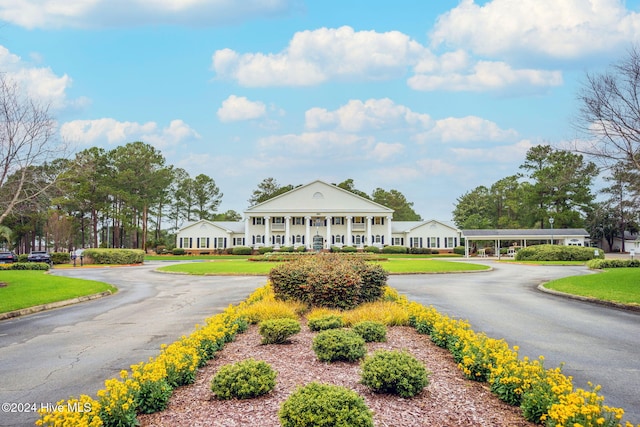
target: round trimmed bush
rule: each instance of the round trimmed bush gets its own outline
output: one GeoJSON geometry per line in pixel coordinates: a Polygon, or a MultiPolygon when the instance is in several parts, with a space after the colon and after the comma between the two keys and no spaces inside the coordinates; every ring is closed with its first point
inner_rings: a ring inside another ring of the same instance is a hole
{"type": "Polygon", "coordinates": [[[344,387],[313,382],[303,387],[298,387],[282,405],[278,416],[283,427],[373,427],[373,413],[366,405],[364,399],[355,392],[344,387]]]}
{"type": "Polygon", "coordinates": [[[361,366],[361,383],[371,388],[374,392],[395,394],[404,397],[411,397],[421,392],[429,383],[428,372],[422,363],[406,351],[396,351],[378,350],[372,355],[365,358],[361,366]]]}
{"type": "Polygon", "coordinates": [[[313,331],[321,331],[331,329],[335,329],[342,328],[344,325],[343,319],[340,316],[334,315],[321,316],[323,317],[313,318],[308,320],[308,327],[313,331]]]}
{"type": "Polygon", "coordinates": [[[386,341],[386,327],[383,323],[374,321],[363,321],[353,325],[352,329],[366,341],[364,342],[382,342],[386,341]]]}
{"type": "Polygon", "coordinates": [[[233,364],[222,366],[212,379],[211,384],[211,389],[218,399],[228,400],[233,398],[244,399],[256,397],[270,392],[276,385],[275,379],[277,374],[265,361],[257,361],[252,358],[233,364]]]}
{"type": "Polygon", "coordinates": [[[324,362],[343,361],[352,362],[360,359],[366,355],[366,348],[364,339],[359,335],[351,330],[335,329],[330,329],[319,333],[313,340],[313,349],[319,360],[324,362]]]}
{"type": "Polygon", "coordinates": [[[264,321],[259,324],[259,332],[262,337],[262,344],[279,344],[287,342],[290,337],[300,332],[301,328],[300,323],[296,320],[289,318],[277,318],[275,319],[269,319],[264,321]]]}

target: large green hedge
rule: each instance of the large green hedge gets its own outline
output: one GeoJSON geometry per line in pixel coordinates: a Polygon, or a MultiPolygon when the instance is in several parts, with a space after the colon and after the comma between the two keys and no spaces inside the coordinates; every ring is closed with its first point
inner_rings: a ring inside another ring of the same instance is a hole
{"type": "Polygon", "coordinates": [[[85,249],[83,253],[85,260],[93,262],[95,264],[141,264],[144,260],[144,251],[136,249],[85,249]]]}
{"type": "Polygon", "coordinates": [[[279,298],[287,300],[297,300],[315,306],[349,309],[365,302],[375,301],[382,296],[388,273],[377,264],[369,263],[359,257],[346,254],[321,253],[311,257],[305,257],[283,264],[272,269],[269,275],[275,294],[279,298]]]}
{"type": "Polygon", "coordinates": [[[577,246],[569,246],[544,244],[526,247],[519,250],[516,254],[515,259],[521,261],[587,261],[596,258],[604,258],[604,252],[600,249],[577,246]]]}

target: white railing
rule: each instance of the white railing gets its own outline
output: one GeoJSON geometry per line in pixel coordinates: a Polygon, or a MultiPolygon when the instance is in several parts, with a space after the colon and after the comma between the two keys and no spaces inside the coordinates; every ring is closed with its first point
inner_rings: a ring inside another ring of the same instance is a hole
{"type": "Polygon", "coordinates": [[[271,226],[271,230],[274,231],[285,231],[285,224],[283,223],[272,223],[271,226]]]}
{"type": "Polygon", "coordinates": [[[366,227],[366,224],[362,223],[353,223],[352,226],[352,231],[365,231],[366,227]]]}

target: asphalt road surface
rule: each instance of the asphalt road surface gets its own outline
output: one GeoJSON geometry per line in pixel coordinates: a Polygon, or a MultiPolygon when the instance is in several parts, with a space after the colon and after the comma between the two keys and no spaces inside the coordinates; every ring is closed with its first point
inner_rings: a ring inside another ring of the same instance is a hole
{"type": "MultiPolygon", "coordinates": [[[[64,308],[0,322],[0,402],[45,404],[81,394],[93,395],[102,388],[104,380],[118,375],[119,371],[157,354],[162,343],[169,343],[193,330],[195,325],[228,305],[240,302],[253,290],[265,283],[265,277],[199,277],[161,274],[151,271],[159,265],[152,262],[142,267],[64,270],[58,270],[54,274],[88,278],[112,283],[120,289],[116,295],[64,308]]],[[[544,354],[546,367],[554,367],[565,361],[564,372],[574,377],[575,386],[586,387],[588,380],[601,385],[608,405],[624,407],[628,421],[640,423],[640,313],[599,306],[542,293],[536,289],[541,282],[565,276],[590,273],[585,267],[529,266],[501,264],[483,260],[493,267],[493,271],[483,273],[391,276],[389,283],[410,299],[435,307],[442,313],[469,320],[475,330],[520,346],[520,354],[535,357],[544,354]]],[[[0,412],[0,426],[33,425],[36,415],[25,411],[18,413],[0,412]]]]}
{"type": "Polygon", "coordinates": [[[640,423],[640,313],[613,308],[542,293],[537,288],[541,282],[572,275],[591,274],[587,267],[545,266],[528,266],[486,261],[494,269],[489,273],[391,276],[388,283],[410,299],[427,306],[432,305],[441,313],[470,321],[473,329],[494,338],[504,338],[510,346],[519,345],[519,355],[534,358],[544,355],[546,367],[556,367],[563,363],[563,372],[573,377],[575,386],[587,389],[589,381],[601,385],[606,405],[625,408],[625,418],[635,424],[640,423]]]}
{"type": "Polygon", "coordinates": [[[32,409],[82,394],[95,395],[96,391],[103,388],[105,379],[117,377],[120,371],[158,354],[162,343],[170,343],[194,330],[195,325],[232,304],[241,302],[256,288],[266,283],[265,277],[200,277],[157,273],[152,270],[158,267],[158,263],[149,263],[141,267],[57,270],[53,274],[97,280],[113,284],[119,288],[119,292],[111,296],[67,307],[0,322],[0,403],[16,403],[9,410],[20,410],[16,412],[0,412],[0,426],[33,426],[37,416],[32,409]]]}

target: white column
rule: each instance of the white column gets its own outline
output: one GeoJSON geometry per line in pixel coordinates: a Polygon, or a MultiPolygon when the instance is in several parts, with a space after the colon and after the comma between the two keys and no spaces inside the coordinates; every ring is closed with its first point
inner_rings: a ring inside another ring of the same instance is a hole
{"type": "Polygon", "coordinates": [[[372,217],[367,215],[366,220],[366,234],[364,242],[363,242],[365,246],[373,244],[371,237],[372,229],[372,217]]]}
{"type": "Polygon", "coordinates": [[[391,245],[393,244],[392,227],[392,216],[388,216],[386,217],[387,223],[387,235],[386,243],[387,245],[391,245]]]}
{"type": "Polygon", "coordinates": [[[270,216],[264,216],[265,228],[264,232],[265,234],[265,240],[264,245],[267,246],[271,246],[270,226],[270,216]]]}
{"type": "Polygon", "coordinates": [[[290,216],[286,216],[285,219],[285,241],[283,244],[288,246],[289,245],[294,243],[290,241],[290,224],[291,218],[290,216]]]}
{"type": "Polygon", "coordinates": [[[311,238],[310,227],[311,217],[309,216],[305,216],[305,245],[307,249],[311,248],[311,241],[310,243],[311,238]]]}
{"type": "Polygon", "coordinates": [[[346,239],[347,239],[346,245],[350,246],[353,244],[352,239],[352,216],[348,216],[346,217],[347,221],[347,235],[346,239]]]}
{"type": "Polygon", "coordinates": [[[246,217],[245,220],[245,227],[244,234],[245,242],[244,242],[246,246],[251,246],[250,242],[251,242],[250,238],[249,225],[250,217],[246,217]]]}
{"type": "Polygon", "coordinates": [[[331,245],[331,224],[332,216],[326,216],[325,218],[327,223],[326,230],[326,249],[330,249],[331,245]]]}

